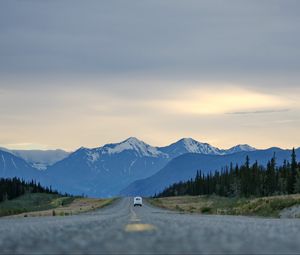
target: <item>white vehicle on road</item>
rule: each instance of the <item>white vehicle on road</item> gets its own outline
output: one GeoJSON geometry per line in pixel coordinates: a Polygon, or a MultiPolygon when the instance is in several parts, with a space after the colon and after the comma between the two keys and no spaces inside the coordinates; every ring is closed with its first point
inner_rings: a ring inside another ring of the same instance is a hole
{"type": "Polygon", "coordinates": [[[142,198],[140,197],[134,197],[134,206],[142,206],[142,198]]]}

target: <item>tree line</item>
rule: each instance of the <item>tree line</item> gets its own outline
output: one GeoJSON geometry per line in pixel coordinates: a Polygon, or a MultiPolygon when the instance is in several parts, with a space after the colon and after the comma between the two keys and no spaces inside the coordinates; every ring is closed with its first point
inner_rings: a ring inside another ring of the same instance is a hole
{"type": "Polygon", "coordinates": [[[26,193],[42,193],[55,194],[59,194],[56,190],[52,190],[51,185],[48,189],[48,187],[42,187],[40,183],[35,183],[37,182],[33,180],[29,182],[27,182],[16,177],[14,178],[0,178],[0,201],[10,200],[20,196],[26,193]]]}
{"type": "Polygon", "coordinates": [[[240,166],[231,164],[220,171],[212,172],[205,174],[199,170],[193,179],[183,182],[175,183],[154,197],[178,196],[183,195],[206,195],[215,194],[221,196],[241,196],[245,197],[256,196],[254,197],[290,194],[300,193],[300,164],[296,159],[295,149],[293,149],[290,162],[285,160],[281,166],[276,166],[276,156],[275,152],[272,158],[268,163],[266,167],[259,165],[258,161],[251,165],[249,157],[247,156],[244,164],[240,166]]]}

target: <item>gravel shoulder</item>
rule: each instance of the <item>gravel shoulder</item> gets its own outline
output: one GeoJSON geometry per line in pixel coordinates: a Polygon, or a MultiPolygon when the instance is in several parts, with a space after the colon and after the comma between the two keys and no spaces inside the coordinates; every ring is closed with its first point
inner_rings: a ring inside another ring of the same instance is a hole
{"type": "Polygon", "coordinates": [[[300,205],[297,205],[290,207],[282,210],[280,213],[280,218],[296,218],[300,219],[300,205]]]}

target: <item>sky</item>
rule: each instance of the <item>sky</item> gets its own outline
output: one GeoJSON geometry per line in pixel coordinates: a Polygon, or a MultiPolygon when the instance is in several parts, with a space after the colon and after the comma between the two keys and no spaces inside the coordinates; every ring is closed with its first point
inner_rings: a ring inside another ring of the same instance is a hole
{"type": "Polygon", "coordinates": [[[75,150],[80,147],[97,147],[107,143],[118,142],[133,136],[155,146],[167,145],[183,137],[191,137],[202,142],[207,142],[220,148],[228,148],[237,144],[249,144],[258,148],[278,147],[289,148],[300,146],[300,0],[253,0],[249,1],[231,0],[126,0],[1,0],[0,5],[0,146],[15,149],[55,149],[75,150]]]}

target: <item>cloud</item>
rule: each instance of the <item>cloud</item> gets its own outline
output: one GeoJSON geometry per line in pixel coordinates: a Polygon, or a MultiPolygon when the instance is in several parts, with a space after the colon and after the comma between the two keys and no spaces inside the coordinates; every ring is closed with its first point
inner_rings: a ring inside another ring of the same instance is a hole
{"type": "Polygon", "coordinates": [[[276,107],[276,108],[285,107],[291,105],[292,101],[287,98],[270,94],[262,93],[245,89],[241,86],[223,84],[223,86],[219,85],[210,88],[194,89],[178,92],[178,98],[164,101],[158,105],[163,108],[167,109],[171,112],[178,114],[210,115],[219,114],[225,114],[229,112],[233,114],[260,113],[265,113],[271,111],[268,109],[276,107]]]}
{"type": "Polygon", "coordinates": [[[5,0],[1,2],[0,17],[0,69],[2,75],[11,74],[26,75],[24,74],[65,75],[79,74],[88,76],[95,74],[114,77],[124,75],[131,76],[180,78],[225,78],[244,77],[246,81],[249,76],[261,77],[265,76],[286,76],[297,75],[300,65],[300,37],[299,33],[300,25],[297,10],[300,6],[299,1],[276,0],[271,3],[267,1],[253,0],[247,3],[236,0],[224,1],[213,1],[209,0],[199,1],[191,0],[183,2],[179,0],[153,1],[140,1],[130,0],[123,3],[116,1],[92,1],[86,2],[73,0],[55,1],[23,1],[5,0]]]}
{"type": "Polygon", "coordinates": [[[268,110],[264,110],[250,111],[246,111],[230,112],[226,114],[230,114],[243,115],[250,114],[263,114],[274,113],[278,113],[287,112],[291,110],[289,109],[270,109],[268,110]]]}

